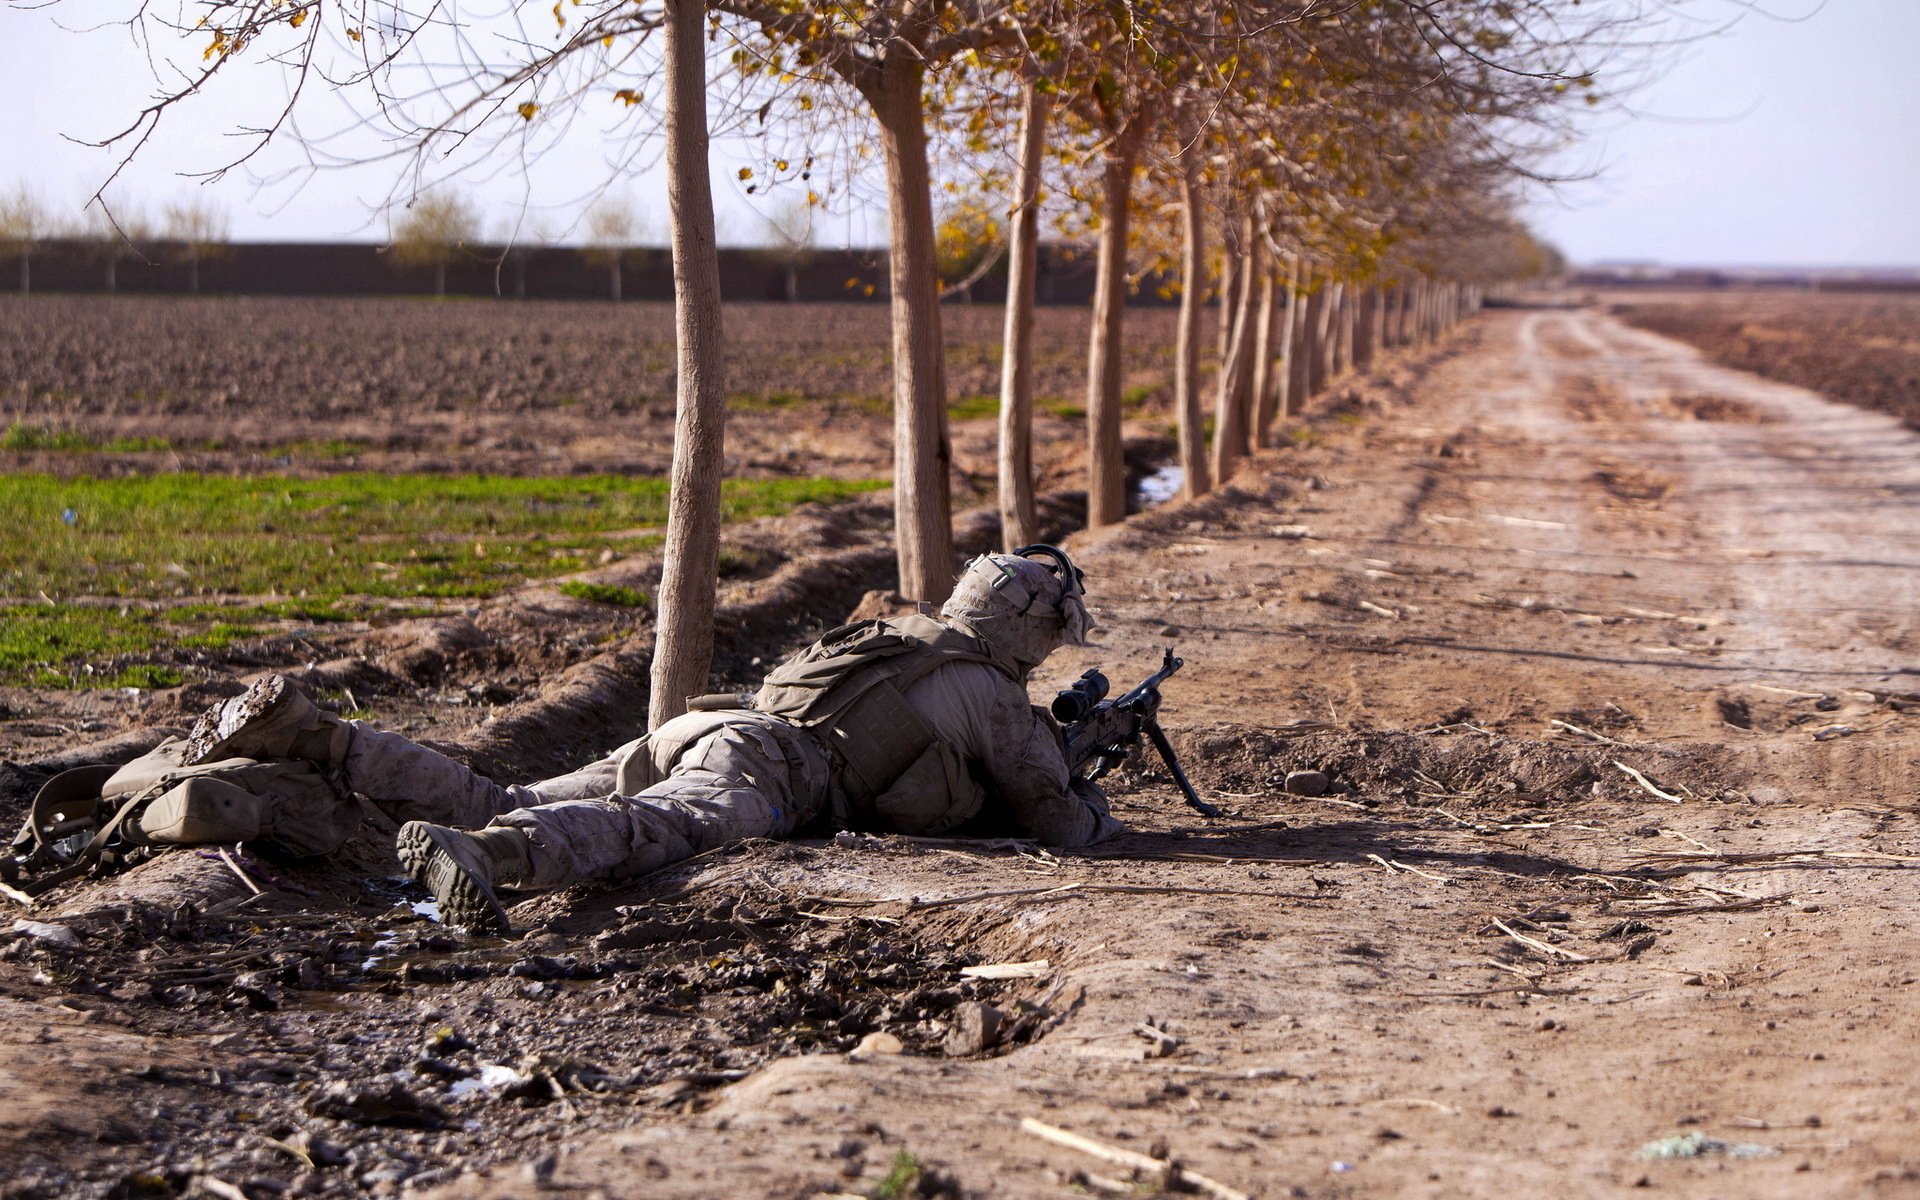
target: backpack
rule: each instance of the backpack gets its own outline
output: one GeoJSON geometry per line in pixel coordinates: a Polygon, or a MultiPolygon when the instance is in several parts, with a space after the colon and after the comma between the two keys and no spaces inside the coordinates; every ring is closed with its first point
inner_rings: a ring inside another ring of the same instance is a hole
{"type": "Polygon", "coordinates": [[[858,622],[836,628],[768,674],[754,699],[753,708],[819,734],[832,759],[836,817],[841,823],[871,825],[899,833],[938,833],[964,820],[980,807],[984,795],[953,748],[943,744],[904,699],[903,690],[940,667],[955,662],[978,662],[1013,676],[979,639],[926,615],[858,622]]]}
{"type": "Polygon", "coordinates": [[[339,847],[360,824],[363,810],[337,777],[311,762],[289,759],[259,760],[236,758],[184,767],[185,739],[170,738],[148,753],[121,766],[95,765],[64,771],[39,788],[25,822],[0,865],[0,875],[13,891],[30,898],[89,871],[101,873],[130,863],[162,846],[258,842],[295,858],[323,855],[339,847]]]}

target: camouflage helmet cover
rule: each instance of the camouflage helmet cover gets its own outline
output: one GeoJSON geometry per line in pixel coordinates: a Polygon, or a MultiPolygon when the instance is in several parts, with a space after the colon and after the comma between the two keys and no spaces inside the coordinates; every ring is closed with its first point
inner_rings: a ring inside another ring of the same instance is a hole
{"type": "Polygon", "coordinates": [[[1049,545],[1031,545],[1009,554],[986,554],[971,561],[942,609],[943,617],[973,633],[1026,669],[1039,665],[1059,644],[1083,644],[1093,624],[1084,604],[1082,574],[1063,551],[1049,545]]]}

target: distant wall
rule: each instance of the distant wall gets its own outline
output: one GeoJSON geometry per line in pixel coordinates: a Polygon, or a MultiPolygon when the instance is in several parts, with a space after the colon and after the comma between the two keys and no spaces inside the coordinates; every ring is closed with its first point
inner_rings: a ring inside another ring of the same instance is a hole
{"type": "MultiPolygon", "coordinates": [[[[309,296],[424,295],[433,292],[433,268],[401,265],[381,246],[362,243],[241,243],[199,261],[200,293],[309,296]]],[[[498,247],[480,247],[462,253],[447,269],[446,293],[466,297],[605,300],[610,294],[608,266],[575,246],[516,251],[504,256],[498,247]]],[[[804,301],[886,300],[888,259],[884,251],[818,251],[791,270],[795,298],[804,301]]],[[[35,248],[30,265],[34,291],[106,292],[107,261],[101,243],[52,240],[35,248]]],[[[780,300],[788,297],[789,268],[771,251],[751,249],[720,250],[721,289],[726,300],[780,300]]],[[[143,258],[120,258],[115,269],[117,291],[132,294],[186,294],[189,290],[189,270],[182,246],[160,243],[142,247],[143,258]]],[[[1090,303],[1094,281],[1094,256],[1087,247],[1042,246],[1036,288],[1041,304],[1074,305],[1090,303]]],[[[667,300],[672,298],[671,263],[665,249],[645,248],[628,251],[623,258],[622,295],[625,300],[667,300]]],[[[1004,259],[970,290],[975,301],[998,303],[1005,297],[1006,269],[1004,259]]],[[[1163,305],[1158,278],[1148,277],[1137,291],[1138,304],[1163,305]]],[[[0,291],[13,290],[18,264],[0,259],[0,291]]]]}

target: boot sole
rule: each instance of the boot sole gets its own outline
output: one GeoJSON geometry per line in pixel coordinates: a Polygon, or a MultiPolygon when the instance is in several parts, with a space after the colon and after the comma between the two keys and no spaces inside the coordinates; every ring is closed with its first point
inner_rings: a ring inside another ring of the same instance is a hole
{"type": "Polygon", "coordinates": [[[287,711],[293,703],[286,678],[273,674],[251,685],[245,693],[222,703],[200,717],[188,737],[182,765],[194,766],[220,758],[234,757],[228,747],[239,735],[250,734],[256,741],[272,733],[279,711],[287,711]]]}
{"type": "Polygon", "coordinates": [[[489,884],[463,868],[441,841],[440,831],[419,823],[410,823],[401,829],[396,844],[397,856],[415,880],[427,888],[440,901],[442,920],[471,932],[500,936],[511,934],[510,920],[489,884]]]}

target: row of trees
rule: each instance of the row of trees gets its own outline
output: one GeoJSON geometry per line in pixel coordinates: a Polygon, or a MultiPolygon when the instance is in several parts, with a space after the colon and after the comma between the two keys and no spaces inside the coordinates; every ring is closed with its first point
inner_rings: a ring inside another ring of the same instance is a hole
{"type": "MultiPolygon", "coordinates": [[[[1120,386],[1129,287],[1151,267],[1170,272],[1182,303],[1176,382],[1181,464],[1192,496],[1224,482],[1291,403],[1348,364],[1436,330],[1474,306],[1479,288],[1522,267],[1531,247],[1511,218],[1514,184],[1564,131],[1567,106],[1593,100],[1593,54],[1624,42],[1662,0],[1202,0],[662,0],[580,0],[558,7],[513,3],[505,33],[477,19],[410,14],[378,0],[209,0],[187,36],[205,41],[193,85],[235,60],[336,66],[288,72],[296,103],[315,78],[360,97],[364,119],[415,151],[413,182],[468,155],[535,155],[578,116],[614,107],[621,146],[657,136],[667,151],[680,346],[679,415],[651,716],[658,723],[705,686],[710,650],[725,385],[707,148],[716,128],[757,149],[738,175],[749,191],[803,193],[811,206],[858,196],[876,162],[888,218],[894,381],[896,534],[901,592],[940,601],[955,578],[939,272],[943,237],[935,196],[972,198],[990,234],[1003,230],[1010,267],[1002,401],[1001,503],[1009,545],[1032,538],[1031,381],[1035,250],[1043,223],[1092,244],[1099,274],[1087,358],[1088,522],[1119,521],[1125,509],[1120,386]],[[1217,300],[1224,318],[1213,346],[1202,345],[1201,307],[1217,300]]],[[[142,110],[122,137],[135,148],[193,87],[181,87],[142,110]]],[[[131,19],[158,45],[167,33],[144,6],[131,19]]],[[[291,126],[266,122],[262,143],[291,126]]]]}
{"type": "MultiPolygon", "coordinates": [[[[77,217],[60,211],[22,184],[0,197],[0,254],[17,262],[19,293],[30,294],[33,284],[32,259],[50,242],[79,242],[102,264],[105,290],[115,293],[120,264],[130,259],[176,261],[187,266],[190,290],[198,295],[200,263],[223,256],[232,224],[227,209],[204,195],[164,206],[157,221],[135,205],[89,203],[77,217]]],[[[458,189],[440,188],[398,211],[391,225],[390,244],[395,262],[432,270],[435,295],[445,295],[446,270],[464,257],[475,257],[489,241],[480,209],[458,189]]],[[[588,261],[607,270],[610,299],[621,300],[623,274],[647,229],[631,204],[608,199],[592,207],[583,218],[589,237],[577,250],[588,261]]],[[[514,269],[523,292],[525,263],[532,253],[558,244],[546,228],[521,229],[519,220],[510,220],[487,251],[514,269]]],[[[781,240],[765,251],[789,272],[789,291],[793,273],[811,254],[810,242],[781,240]]]]}
{"type": "Polygon", "coordinates": [[[32,259],[42,244],[59,239],[88,244],[103,265],[105,290],[116,292],[119,265],[130,258],[143,256],[148,248],[164,243],[169,253],[187,266],[191,291],[199,293],[200,263],[219,256],[228,244],[230,220],[226,210],[208,199],[195,197],[165,206],[157,223],[139,209],[89,204],[78,219],[47,205],[24,183],[0,197],[0,253],[17,261],[19,293],[28,295],[32,289],[32,259]]]}

